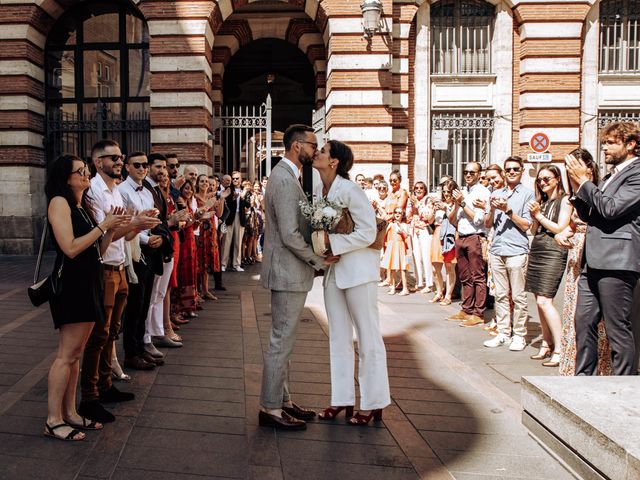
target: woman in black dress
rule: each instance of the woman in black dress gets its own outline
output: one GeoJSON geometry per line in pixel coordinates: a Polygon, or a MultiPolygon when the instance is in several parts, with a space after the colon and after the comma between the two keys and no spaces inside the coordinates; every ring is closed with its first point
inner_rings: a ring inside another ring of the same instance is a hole
{"type": "Polygon", "coordinates": [[[79,361],[86,342],[95,322],[104,322],[101,254],[112,240],[113,229],[128,223],[132,218],[121,210],[112,212],[99,225],[94,221],[86,194],[89,185],[90,170],[80,158],[70,155],[63,155],[55,161],[50,172],[45,189],[48,201],[48,220],[57,253],[54,269],[56,273],[62,264],[61,281],[62,287],[58,295],[50,300],[50,308],[55,328],[60,330],[58,351],[48,375],[48,414],[45,426],[45,435],[62,440],[83,440],[85,435],[80,429],[102,429],[102,424],[85,419],[78,414],[76,408],[76,389],[79,370],[79,361]]]}
{"type": "Polygon", "coordinates": [[[563,187],[561,173],[557,166],[551,165],[539,171],[536,180],[535,188],[537,201],[531,202],[528,207],[534,220],[530,231],[535,235],[531,245],[525,283],[525,290],[535,295],[543,337],[540,351],[530,358],[537,360],[545,359],[552,351],[551,359],[541,364],[553,368],[559,366],[562,328],[560,315],[552,302],[558,290],[567,262],[567,250],[554,243],[554,236],[565,229],[569,224],[573,208],[570,203],[563,187]]]}

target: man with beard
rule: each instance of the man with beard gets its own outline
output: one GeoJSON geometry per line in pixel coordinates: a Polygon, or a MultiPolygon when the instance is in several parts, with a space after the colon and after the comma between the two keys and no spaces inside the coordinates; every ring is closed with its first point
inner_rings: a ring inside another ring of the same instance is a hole
{"type": "Polygon", "coordinates": [[[311,235],[309,224],[302,215],[298,202],[307,200],[299,181],[302,166],[311,164],[317,152],[317,140],[312,128],[304,125],[292,125],[286,131],[283,138],[285,155],[272,171],[266,188],[265,203],[266,224],[264,253],[261,276],[263,286],[271,290],[272,322],[269,347],[265,355],[259,417],[259,425],[291,430],[306,429],[305,420],[315,417],[315,412],[301,408],[291,401],[288,388],[288,367],[289,357],[293,349],[299,318],[304,306],[307,295],[313,284],[314,270],[320,270],[337,261],[336,257],[323,258],[316,255],[309,244],[311,235]]]}
{"type": "Polygon", "coordinates": [[[250,204],[243,198],[242,179],[240,171],[233,171],[231,177],[232,183],[230,187],[232,192],[226,199],[226,205],[228,208],[228,215],[225,220],[226,228],[227,231],[223,238],[221,264],[221,269],[224,273],[225,270],[240,272],[244,271],[241,265],[242,249],[242,243],[246,221],[245,210],[250,208],[250,204]],[[233,243],[233,253],[231,249],[233,243]]]}
{"type": "Polygon", "coordinates": [[[634,375],[635,345],[632,324],[633,293],[640,275],[640,159],[640,130],[634,122],[614,122],[604,128],[601,136],[606,165],[613,167],[597,186],[590,179],[588,169],[583,160],[570,155],[566,157],[567,173],[575,195],[571,199],[580,218],[587,223],[583,261],[585,265],[578,282],[578,295],[575,319],[576,339],[576,375],[595,375],[598,362],[598,325],[603,317],[612,353],[613,375],[634,375]]]}
{"type": "MultiPolygon", "coordinates": [[[[103,423],[115,421],[115,417],[102,406],[99,402],[119,402],[132,400],[135,394],[120,391],[111,383],[111,373],[113,350],[113,343],[118,335],[122,314],[124,310],[128,293],[125,266],[125,236],[133,238],[135,234],[134,229],[140,226],[140,220],[116,230],[113,239],[103,256],[104,274],[104,298],[105,320],[104,324],[95,323],[85,348],[83,358],[81,376],[81,402],[77,411],[86,418],[103,423]]],[[[93,146],[91,154],[92,161],[97,171],[96,176],[91,181],[91,186],[88,192],[96,221],[100,222],[116,207],[125,207],[115,182],[121,177],[124,157],[117,142],[109,140],[101,140],[93,146]]]]}
{"type": "Polygon", "coordinates": [[[170,180],[170,193],[171,197],[175,200],[179,197],[180,193],[179,187],[184,181],[177,182],[180,165],[176,153],[169,153],[165,155],[167,160],[167,168],[170,180]]]}

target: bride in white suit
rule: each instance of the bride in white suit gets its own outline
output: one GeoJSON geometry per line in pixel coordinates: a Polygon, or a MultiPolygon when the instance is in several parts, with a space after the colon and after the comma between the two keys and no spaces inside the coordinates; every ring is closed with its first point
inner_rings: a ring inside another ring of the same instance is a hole
{"type": "Polygon", "coordinates": [[[315,193],[348,208],[354,222],[354,231],[349,234],[326,234],[332,255],[340,255],[340,260],[327,269],[324,279],[324,296],[329,325],[332,397],[331,406],[319,414],[319,419],[332,420],[344,409],[351,425],[367,425],[371,419],[381,420],[383,408],[390,404],[390,397],[385,348],[380,330],[377,300],[377,283],[379,279],[379,251],[368,248],[376,238],[376,220],[375,213],[363,190],[349,179],[349,171],[353,164],[353,153],[345,143],[331,140],[322,148],[313,161],[313,166],[319,173],[322,181],[315,193]],[[360,411],[353,416],[355,401],[353,331],[354,327],[359,346],[359,363],[360,411]]]}

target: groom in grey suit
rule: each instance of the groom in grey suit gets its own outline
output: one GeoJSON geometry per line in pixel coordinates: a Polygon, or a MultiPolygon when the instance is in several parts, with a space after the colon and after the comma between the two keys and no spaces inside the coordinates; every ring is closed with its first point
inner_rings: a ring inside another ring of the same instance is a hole
{"type": "Polygon", "coordinates": [[[272,324],[269,347],[264,359],[259,421],[260,425],[292,430],[306,429],[304,420],[313,419],[315,412],[301,408],[291,401],[287,382],[289,358],[294,346],[295,336],[308,291],[312,288],[315,270],[321,270],[338,260],[336,256],[324,258],[316,255],[309,244],[311,234],[308,222],[302,215],[299,203],[307,198],[299,182],[300,172],[303,165],[311,164],[317,153],[317,140],[312,128],[304,125],[292,125],[286,131],[283,138],[286,154],[273,169],[269,178],[265,194],[265,244],[261,276],[263,286],[271,290],[272,324]]]}
{"type": "Polygon", "coordinates": [[[631,317],[634,291],[640,275],[640,158],[640,129],[635,123],[622,122],[609,124],[602,132],[602,146],[606,163],[613,168],[598,186],[590,182],[585,163],[570,156],[566,158],[567,173],[576,193],[573,203],[581,219],[588,224],[584,252],[585,266],[578,283],[578,295],[576,313],[576,375],[594,375],[598,364],[597,333],[598,324],[603,317],[612,353],[613,375],[634,375],[635,347],[631,317]]]}

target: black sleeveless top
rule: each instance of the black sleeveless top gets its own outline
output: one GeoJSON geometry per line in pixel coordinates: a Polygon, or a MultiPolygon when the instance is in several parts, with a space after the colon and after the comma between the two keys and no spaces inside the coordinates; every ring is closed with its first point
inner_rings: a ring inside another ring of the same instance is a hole
{"type": "MultiPolygon", "coordinates": [[[[49,226],[57,253],[54,269],[55,273],[62,262],[62,284],[61,293],[50,302],[50,308],[55,328],[71,323],[94,322],[104,323],[103,290],[103,269],[99,246],[97,241],[81,252],[73,259],[66,256],[59,247],[53,234],[51,227],[49,226]]],[[[85,235],[95,228],[96,224],[82,207],[71,206],[71,218],[74,237],[77,238],[85,235]]]]}

